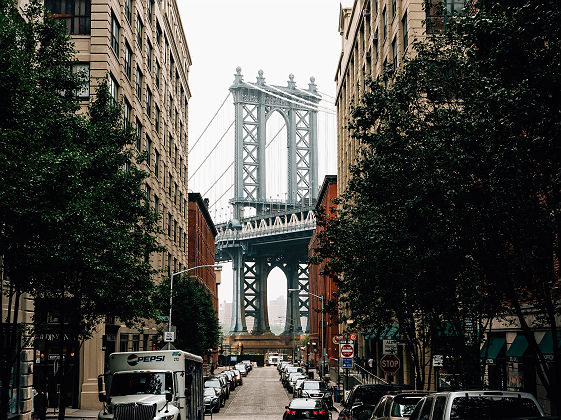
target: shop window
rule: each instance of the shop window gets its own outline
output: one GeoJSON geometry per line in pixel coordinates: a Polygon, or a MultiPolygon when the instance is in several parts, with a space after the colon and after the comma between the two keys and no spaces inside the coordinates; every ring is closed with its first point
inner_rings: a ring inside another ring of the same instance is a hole
{"type": "Polygon", "coordinates": [[[120,352],[124,352],[128,351],[129,335],[130,334],[122,333],[120,334],[119,343],[119,350],[120,352]]]}
{"type": "Polygon", "coordinates": [[[50,13],[51,17],[63,20],[68,31],[72,35],[89,35],[91,26],[91,0],[45,0],[45,7],[50,13]]]}

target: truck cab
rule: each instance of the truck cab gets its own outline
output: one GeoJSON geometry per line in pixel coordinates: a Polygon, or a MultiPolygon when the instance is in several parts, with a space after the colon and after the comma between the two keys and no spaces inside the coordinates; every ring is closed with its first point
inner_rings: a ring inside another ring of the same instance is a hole
{"type": "Polygon", "coordinates": [[[202,420],[204,413],[203,389],[202,380],[202,358],[180,350],[165,350],[167,351],[127,352],[114,353],[110,355],[109,372],[98,379],[100,401],[104,403],[104,407],[98,414],[98,420],[129,419],[180,420],[202,420]],[[102,391],[105,384],[105,392],[102,391]]]}

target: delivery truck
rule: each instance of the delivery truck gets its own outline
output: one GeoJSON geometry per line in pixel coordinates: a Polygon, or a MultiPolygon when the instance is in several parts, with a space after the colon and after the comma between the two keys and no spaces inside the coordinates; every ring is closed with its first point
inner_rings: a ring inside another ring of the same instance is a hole
{"type": "Polygon", "coordinates": [[[125,352],[112,353],[109,358],[109,370],[106,374],[98,376],[99,399],[103,404],[103,408],[98,415],[98,420],[203,420],[204,415],[203,362],[202,357],[178,350],[162,350],[160,351],[125,352]]]}

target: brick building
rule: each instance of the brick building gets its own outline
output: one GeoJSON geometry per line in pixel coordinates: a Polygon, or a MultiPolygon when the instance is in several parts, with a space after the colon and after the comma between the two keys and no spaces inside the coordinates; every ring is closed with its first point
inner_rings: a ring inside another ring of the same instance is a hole
{"type": "MultiPolygon", "coordinates": [[[[310,359],[314,359],[314,364],[317,365],[321,352],[322,329],[321,322],[321,300],[310,294],[309,303],[309,327],[310,343],[317,343],[309,347],[310,359]]],[[[324,305],[334,298],[334,294],[338,289],[334,279],[329,276],[321,274],[326,265],[326,261],[318,265],[310,264],[309,269],[309,291],[318,296],[324,296],[324,305]]],[[[331,209],[336,209],[337,206],[335,202],[337,195],[337,177],[334,175],[326,175],[320,189],[316,209],[318,211],[324,211],[329,215],[331,209]]],[[[326,314],[324,315],[325,337],[325,344],[326,358],[334,357],[338,359],[338,345],[334,344],[333,337],[339,333],[339,328],[337,317],[326,314]]],[[[322,229],[318,227],[311,238],[309,246],[309,256],[311,257],[315,254],[314,250],[319,244],[318,234],[322,229]]]]}

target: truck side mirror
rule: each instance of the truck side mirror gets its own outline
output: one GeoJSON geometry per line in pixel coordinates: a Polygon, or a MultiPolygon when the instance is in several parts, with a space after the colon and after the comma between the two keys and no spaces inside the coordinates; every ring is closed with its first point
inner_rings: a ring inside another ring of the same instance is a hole
{"type": "Polygon", "coordinates": [[[104,403],[107,402],[107,397],[105,393],[101,392],[98,393],[98,398],[100,402],[104,403]]]}
{"type": "Polygon", "coordinates": [[[166,396],[166,402],[171,402],[173,398],[173,395],[171,393],[167,393],[165,394],[166,396]]]}

